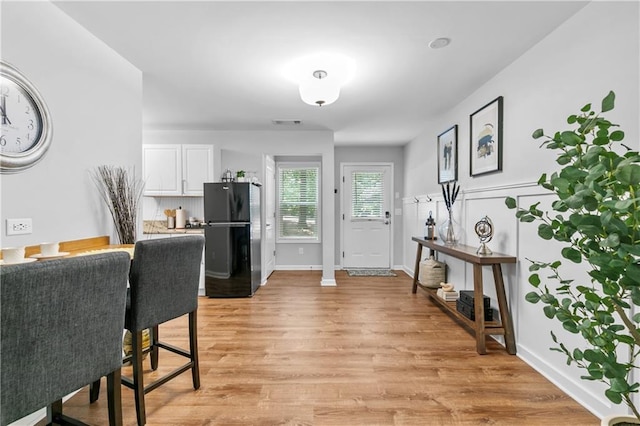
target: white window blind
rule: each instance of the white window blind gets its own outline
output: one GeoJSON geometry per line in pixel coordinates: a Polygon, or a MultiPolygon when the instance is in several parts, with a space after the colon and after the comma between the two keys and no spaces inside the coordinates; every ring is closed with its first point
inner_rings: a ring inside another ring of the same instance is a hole
{"type": "Polygon", "coordinates": [[[352,200],[351,199],[352,210],[351,215],[353,219],[384,218],[383,206],[384,176],[383,172],[375,172],[353,171],[351,178],[352,186],[351,190],[352,200]]]}
{"type": "Polygon", "coordinates": [[[278,165],[278,207],[277,212],[278,240],[290,239],[294,240],[307,239],[319,240],[319,166],[300,166],[278,165]]]}

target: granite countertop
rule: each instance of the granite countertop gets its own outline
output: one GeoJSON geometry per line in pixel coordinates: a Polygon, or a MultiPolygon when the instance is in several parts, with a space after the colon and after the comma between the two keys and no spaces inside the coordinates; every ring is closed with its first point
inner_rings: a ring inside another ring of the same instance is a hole
{"type": "Polygon", "coordinates": [[[169,229],[167,228],[167,224],[166,220],[144,220],[143,223],[143,234],[204,234],[204,229],[200,228],[169,229]]]}

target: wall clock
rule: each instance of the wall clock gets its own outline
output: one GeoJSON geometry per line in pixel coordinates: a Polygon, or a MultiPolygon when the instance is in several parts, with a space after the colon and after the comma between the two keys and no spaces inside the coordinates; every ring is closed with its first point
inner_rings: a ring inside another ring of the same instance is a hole
{"type": "Polygon", "coordinates": [[[17,172],[28,168],[40,161],[50,146],[52,137],[52,124],[50,114],[42,96],[35,87],[23,74],[10,64],[0,61],[0,173],[7,173],[17,172]]]}

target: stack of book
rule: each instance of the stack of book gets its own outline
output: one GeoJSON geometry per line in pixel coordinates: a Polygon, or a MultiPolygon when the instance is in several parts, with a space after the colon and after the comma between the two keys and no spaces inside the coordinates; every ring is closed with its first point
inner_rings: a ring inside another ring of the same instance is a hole
{"type": "MultiPolygon", "coordinates": [[[[474,299],[475,295],[473,290],[460,290],[460,298],[457,300],[456,305],[457,311],[464,315],[466,317],[475,322],[475,312],[474,299]]],[[[493,321],[493,310],[490,305],[490,297],[483,295],[483,301],[484,313],[485,321],[493,321]]]]}
{"type": "Polygon", "coordinates": [[[446,301],[456,301],[458,298],[458,292],[456,291],[446,291],[442,289],[444,288],[439,288],[436,293],[438,297],[439,297],[446,301]]]}

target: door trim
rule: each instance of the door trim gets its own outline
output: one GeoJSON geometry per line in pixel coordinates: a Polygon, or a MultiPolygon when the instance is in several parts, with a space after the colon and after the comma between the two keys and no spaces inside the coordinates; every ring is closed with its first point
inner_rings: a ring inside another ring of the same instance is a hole
{"type": "Polygon", "coordinates": [[[345,168],[352,166],[389,166],[391,171],[390,180],[390,210],[391,222],[389,240],[389,265],[392,270],[394,266],[393,260],[394,258],[394,232],[396,216],[395,215],[395,201],[394,166],[394,162],[340,162],[340,175],[339,179],[340,191],[339,196],[340,204],[339,215],[338,219],[340,224],[340,240],[338,257],[340,260],[340,269],[344,269],[344,258],[342,254],[344,251],[344,222],[343,218],[345,214],[344,186],[345,182],[345,168]]]}

